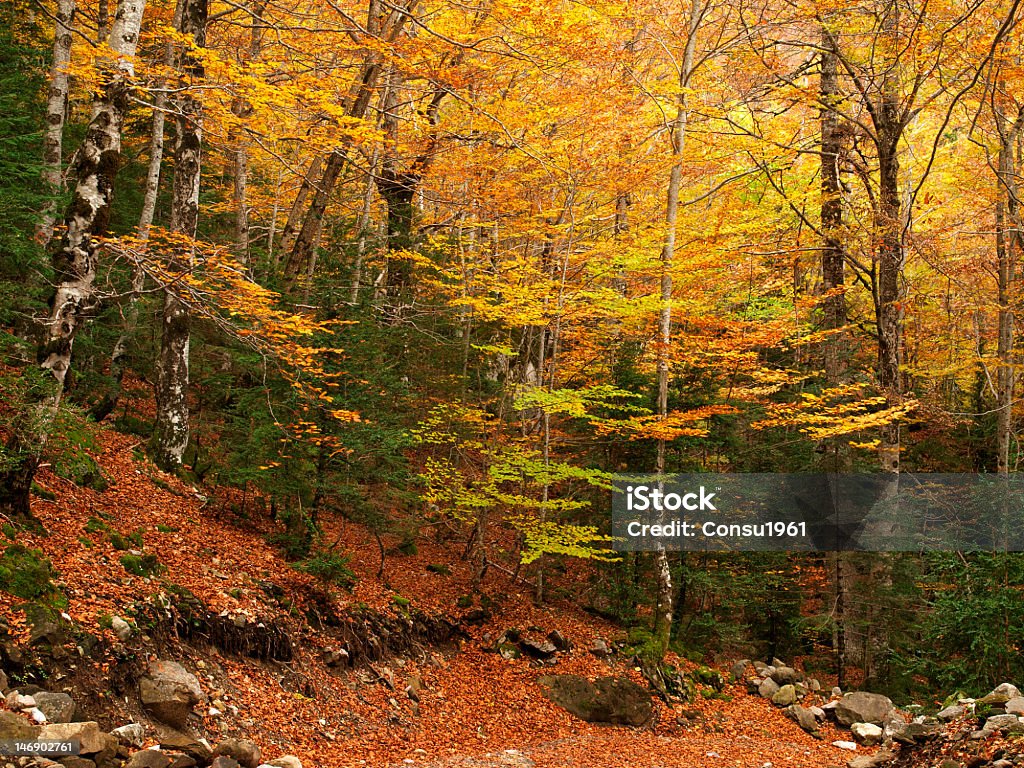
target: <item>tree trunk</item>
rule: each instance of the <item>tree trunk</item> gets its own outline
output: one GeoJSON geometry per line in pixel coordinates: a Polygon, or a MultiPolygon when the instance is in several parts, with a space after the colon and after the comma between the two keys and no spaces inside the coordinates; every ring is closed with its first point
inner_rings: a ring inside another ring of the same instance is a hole
{"type": "MultiPolygon", "coordinates": [[[[180,468],[190,433],[188,406],[189,374],[190,310],[170,288],[165,294],[156,390],[157,413],[152,450],[155,463],[165,471],[175,472],[180,468]]],[[[198,99],[187,92],[179,101],[176,119],[175,162],[170,230],[191,239],[195,237],[198,220],[202,134],[202,107],[198,99]]],[[[197,47],[205,46],[205,33],[208,11],[208,0],[187,0],[181,19],[180,33],[192,36],[197,47]]],[[[203,77],[202,64],[188,55],[182,68],[196,81],[203,77]]],[[[172,271],[185,272],[192,266],[192,257],[172,257],[170,265],[172,271]]]]}
{"type": "Polygon", "coordinates": [[[120,0],[110,39],[110,47],[118,57],[117,61],[103,63],[106,80],[94,99],[89,127],[77,153],[71,176],[75,181],[74,194],[65,215],[65,232],[53,259],[56,276],[56,284],[38,355],[41,367],[53,378],[13,431],[8,448],[11,455],[18,457],[18,464],[0,475],[0,512],[30,520],[29,495],[33,478],[48,440],[61,401],[75,337],[94,301],[99,243],[98,235],[105,230],[120,158],[122,125],[134,74],[133,60],[137,46],[144,8],[144,0],[120,0]]]}
{"type": "MultiPolygon", "coordinates": [[[[62,164],[63,160],[62,143],[69,88],[69,77],[66,70],[70,63],[76,0],[58,0],[56,14],[53,54],[48,95],[42,177],[50,193],[55,195],[62,190],[62,164]]],[[[37,227],[36,238],[43,246],[48,245],[53,235],[58,204],[55,196],[47,206],[37,227]]]]}
{"type": "Polygon", "coordinates": [[[996,226],[998,325],[997,354],[999,362],[996,385],[997,391],[997,472],[1006,477],[1010,471],[1010,448],[1013,436],[1013,408],[1015,389],[1014,350],[1015,346],[1016,252],[1020,245],[1018,187],[1016,180],[1017,176],[1016,145],[1024,127],[1024,110],[1011,125],[1007,124],[1005,117],[997,114],[1000,145],[998,156],[996,226]]]}
{"type": "MultiPolygon", "coordinates": [[[[145,284],[146,272],[138,264],[133,270],[131,282],[131,296],[123,312],[123,327],[112,351],[110,365],[110,375],[114,382],[110,391],[90,409],[90,414],[97,423],[114,411],[120,400],[127,364],[129,344],[137,326],[139,313],[138,298],[145,284]]],[[[144,198],[137,229],[137,237],[144,246],[148,241],[154,218],[160,183],[164,148],[165,122],[168,98],[166,88],[162,87],[157,91],[154,101],[149,147],[149,160],[144,198]]],[[[180,28],[184,0],[177,0],[174,18],[175,28],[180,28]]],[[[174,46],[168,42],[165,53],[165,64],[169,68],[174,64],[174,46]]]]}
{"type": "MultiPolygon", "coordinates": [[[[672,125],[671,138],[673,163],[671,168],[666,203],[666,230],[661,259],[660,307],[658,329],[657,374],[658,393],[657,402],[658,419],[666,419],[668,412],[669,367],[672,322],[673,280],[672,274],[677,228],[680,192],[682,181],[682,159],[688,119],[687,92],[693,70],[697,33],[703,13],[702,0],[692,0],[687,42],[679,77],[680,94],[675,118],[672,125]]],[[[673,619],[673,589],[670,565],[666,551],[660,545],[655,554],[655,574],[657,586],[657,603],[654,626],[654,635],[657,646],[662,656],[668,651],[673,619]]],[[[660,477],[665,472],[667,444],[663,437],[657,441],[656,471],[660,477]]]]}

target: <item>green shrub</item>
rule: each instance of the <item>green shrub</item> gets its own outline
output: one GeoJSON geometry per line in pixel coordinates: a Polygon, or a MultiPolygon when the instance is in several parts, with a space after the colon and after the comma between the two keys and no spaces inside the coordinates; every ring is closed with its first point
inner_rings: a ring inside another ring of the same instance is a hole
{"type": "Polygon", "coordinates": [[[323,583],[342,587],[347,590],[351,590],[357,582],[357,576],[349,567],[350,556],[346,554],[339,554],[333,550],[327,549],[318,549],[305,559],[295,564],[295,568],[314,577],[323,583]]]}
{"type": "Polygon", "coordinates": [[[159,563],[157,556],[154,554],[135,555],[128,553],[121,556],[120,561],[125,570],[132,574],[143,577],[151,577],[165,571],[165,567],[159,563]]]}

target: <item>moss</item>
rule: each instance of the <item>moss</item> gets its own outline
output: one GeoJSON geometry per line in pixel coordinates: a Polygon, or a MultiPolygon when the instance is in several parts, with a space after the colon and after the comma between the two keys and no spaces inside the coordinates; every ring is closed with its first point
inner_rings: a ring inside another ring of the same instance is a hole
{"type": "Polygon", "coordinates": [[[149,554],[135,555],[127,553],[121,556],[120,561],[126,571],[135,575],[143,577],[151,577],[160,573],[166,570],[154,554],[149,554]]]}
{"type": "Polygon", "coordinates": [[[0,557],[0,589],[22,599],[61,609],[67,605],[67,599],[54,582],[56,574],[50,562],[43,552],[16,543],[8,546],[0,557]]]}

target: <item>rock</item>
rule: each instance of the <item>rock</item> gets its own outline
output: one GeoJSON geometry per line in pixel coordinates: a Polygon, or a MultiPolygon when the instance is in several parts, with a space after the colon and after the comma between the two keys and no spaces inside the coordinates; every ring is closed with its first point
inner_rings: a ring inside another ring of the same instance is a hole
{"type": "Polygon", "coordinates": [[[159,720],[176,728],[183,728],[193,707],[201,700],[202,694],[197,678],[178,663],[158,660],[150,664],[147,674],[139,679],[140,696],[143,707],[159,720]]]}
{"type": "Polygon", "coordinates": [[[791,667],[785,666],[777,666],[769,677],[781,686],[793,684],[800,680],[800,676],[798,672],[791,667]]]}
{"type": "Polygon", "coordinates": [[[1020,723],[1018,716],[1013,714],[1000,714],[988,717],[983,727],[983,730],[990,731],[994,731],[1003,730],[1020,723]]]}
{"type": "Polygon", "coordinates": [[[92,721],[72,723],[57,723],[44,726],[39,730],[39,739],[44,740],[64,741],[77,740],[80,745],[80,755],[87,755],[100,753],[108,749],[109,745],[106,738],[109,734],[101,732],[97,723],[92,721]]]}
{"type": "Polygon", "coordinates": [[[268,765],[272,766],[275,768],[302,768],[302,763],[297,757],[290,755],[285,755],[269,761],[268,765]]]}
{"type": "Polygon", "coordinates": [[[230,757],[224,756],[218,756],[211,763],[210,768],[240,768],[239,763],[230,757]]]}
{"type": "Polygon", "coordinates": [[[1021,693],[1015,685],[1004,682],[995,688],[991,693],[1005,696],[1007,700],[1015,698],[1021,697],[1021,693]]]}
{"type": "Polygon", "coordinates": [[[798,697],[796,689],[792,684],[788,684],[781,687],[772,697],[772,703],[777,706],[782,707],[787,707],[796,703],[798,697]]]}
{"type": "Polygon", "coordinates": [[[182,754],[176,754],[172,762],[170,768],[195,768],[198,764],[194,758],[188,755],[182,754]]]}
{"type": "Polygon", "coordinates": [[[27,710],[36,706],[36,701],[33,695],[25,695],[16,690],[9,693],[5,699],[6,706],[12,710],[16,711],[27,710]]]}
{"type": "Polygon", "coordinates": [[[130,723],[113,729],[111,732],[120,743],[130,747],[141,748],[145,739],[145,729],[143,725],[136,723],[130,723]]]}
{"type": "Polygon", "coordinates": [[[975,701],[975,708],[977,712],[986,711],[990,713],[1001,713],[1005,711],[1005,707],[1008,702],[1012,698],[1004,693],[996,691],[994,691],[975,701]]]}
{"type": "Polygon", "coordinates": [[[0,739],[5,740],[32,740],[39,737],[40,727],[31,723],[23,717],[13,712],[4,711],[0,711],[0,739]]]}
{"type": "Polygon", "coordinates": [[[523,653],[532,658],[539,660],[546,660],[551,658],[555,654],[557,650],[554,644],[549,641],[538,642],[527,639],[524,639],[519,642],[519,646],[523,653]]]}
{"type": "Polygon", "coordinates": [[[75,703],[69,695],[62,693],[41,692],[34,695],[35,705],[46,717],[50,723],[69,723],[73,719],[75,711],[75,703]]]}
{"type": "Polygon", "coordinates": [[[134,753],[130,759],[125,763],[124,768],[169,768],[174,760],[165,753],[159,750],[149,749],[145,749],[134,753]]]}
{"type": "Polygon", "coordinates": [[[6,674],[3,670],[0,670],[0,691],[5,691],[9,688],[9,683],[8,678],[6,674]]]}
{"type": "Polygon", "coordinates": [[[776,682],[770,678],[766,678],[761,684],[758,689],[758,694],[763,698],[771,699],[779,692],[780,688],[776,682]]]}
{"type": "Polygon", "coordinates": [[[1006,714],[1024,715],[1024,697],[1013,697],[1006,702],[1005,707],[1006,714]]]}
{"type": "Polygon", "coordinates": [[[808,708],[808,709],[819,722],[823,722],[826,718],[826,714],[825,710],[817,706],[813,706],[808,708]]]}
{"type": "Polygon", "coordinates": [[[120,617],[116,616],[111,621],[111,628],[117,637],[121,642],[125,642],[131,638],[133,630],[130,624],[120,617]]]}
{"type": "Polygon", "coordinates": [[[415,702],[420,702],[420,692],[423,687],[422,679],[416,675],[412,675],[409,679],[405,688],[405,692],[408,698],[415,702]]]}
{"type": "Polygon", "coordinates": [[[731,675],[733,680],[738,681],[744,679],[747,668],[750,666],[750,660],[744,659],[745,660],[740,660],[734,663],[731,669],[731,675]]]}
{"type": "Polygon", "coordinates": [[[763,676],[767,676],[768,665],[763,662],[759,661],[754,661],[753,665],[757,674],[763,676]]]}
{"type": "Polygon", "coordinates": [[[834,686],[831,691],[831,697],[841,697],[843,694],[842,690],[838,686],[834,686]]]}
{"type": "Polygon", "coordinates": [[[842,749],[852,751],[856,751],[857,747],[856,743],[848,741],[837,740],[832,742],[832,746],[842,749]]]}
{"type": "Polygon", "coordinates": [[[847,768],[878,768],[893,759],[894,754],[886,750],[881,750],[874,755],[868,755],[850,759],[847,763],[847,768]]]}
{"type": "Polygon", "coordinates": [[[817,692],[821,691],[821,685],[820,681],[815,678],[806,678],[805,683],[808,689],[813,692],[817,692]]]}
{"type": "Polygon", "coordinates": [[[894,708],[890,699],[882,695],[858,691],[846,694],[837,704],[835,708],[835,713],[837,720],[840,724],[848,727],[856,723],[869,723],[881,726],[894,708]]]}
{"type": "Polygon", "coordinates": [[[212,749],[205,740],[198,740],[186,734],[175,731],[169,731],[160,735],[159,741],[161,748],[181,752],[191,757],[201,764],[208,764],[212,757],[212,749]]]}
{"type": "Polygon", "coordinates": [[[58,759],[57,763],[65,768],[96,768],[96,763],[92,760],[78,756],[69,756],[58,759]]]}
{"type": "Polygon", "coordinates": [[[619,725],[641,726],[649,721],[653,714],[652,700],[645,690],[627,677],[601,677],[592,682],[578,675],[552,675],[539,678],[538,682],[546,698],[586,721],[619,725]]]}
{"type": "Polygon", "coordinates": [[[941,733],[941,724],[924,722],[925,723],[913,722],[905,725],[893,733],[893,739],[901,743],[909,745],[914,745],[925,742],[941,733]]]}
{"type": "Polygon", "coordinates": [[[810,709],[795,704],[788,706],[785,710],[785,714],[792,719],[805,731],[813,735],[818,736],[818,721],[814,714],[810,709]]]}
{"type": "Polygon", "coordinates": [[[966,711],[965,707],[961,705],[951,705],[938,712],[936,716],[940,721],[947,722],[962,717],[966,711]]]}
{"type": "Polygon", "coordinates": [[[44,724],[49,720],[43,711],[33,706],[28,712],[33,721],[40,725],[44,724]]]}
{"type": "Polygon", "coordinates": [[[572,648],[572,644],[559,630],[554,630],[547,635],[547,639],[555,648],[559,652],[569,652],[572,648]]]}
{"type": "Polygon", "coordinates": [[[501,657],[507,660],[511,660],[520,658],[522,654],[518,646],[506,642],[498,645],[497,647],[497,651],[501,657]]]}
{"type": "Polygon", "coordinates": [[[220,742],[213,752],[214,756],[225,756],[231,758],[244,768],[257,768],[261,761],[261,752],[258,746],[253,742],[245,739],[229,738],[220,742]]]}
{"type": "Polygon", "coordinates": [[[851,731],[856,742],[863,746],[873,746],[881,742],[883,735],[883,730],[880,726],[870,723],[859,722],[855,723],[851,726],[851,731]]]}
{"type": "Polygon", "coordinates": [[[591,643],[588,649],[589,653],[599,658],[605,658],[612,654],[607,642],[600,638],[595,638],[591,643]]]}

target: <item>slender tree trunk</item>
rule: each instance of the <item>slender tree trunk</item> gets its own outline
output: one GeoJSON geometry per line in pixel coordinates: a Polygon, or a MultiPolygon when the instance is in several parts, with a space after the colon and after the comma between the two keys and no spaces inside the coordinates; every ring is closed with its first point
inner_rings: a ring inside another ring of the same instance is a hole
{"type": "MultiPolygon", "coordinates": [[[[133,268],[131,283],[131,297],[123,311],[123,328],[112,350],[110,365],[110,375],[114,382],[110,391],[90,409],[90,414],[96,422],[101,421],[116,409],[123,391],[123,381],[127,366],[129,345],[137,327],[139,313],[138,298],[145,285],[146,273],[140,264],[133,268]]],[[[154,219],[160,183],[164,149],[165,125],[168,99],[166,87],[160,87],[155,95],[149,145],[149,157],[144,198],[137,229],[137,237],[143,245],[147,244],[154,219]]],[[[183,7],[186,0],[177,0],[174,18],[175,28],[180,28],[183,7]]],[[[165,51],[165,64],[169,69],[174,63],[174,45],[168,42],[165,51]]]]}
{"type": "MultiPolygon", "coordinates": [[[[658,386],[657,413],[659,419],[667,418],[671,344],[673,291],[673,266],[682,175],[682,159],[688,119],[687,93],[693,71],[698,30],[703,12],[703,0],[692,0],[686,48],[679,76],[680,94],[675,118],[671,127],[672,163],[666,201],[666,230],[661,260],[660,310],[658,328],[657,381],[658,386]]],[[[655,614],[654,637],[662,656],[668,650],[673,620],[673,590],[671,569],[667,553],[660,545],[655,553],[655,574],[657,585],[657,608],[655,614]]],[[[657,443],[656,470],[659,476],[665,473],[667,444],[661,437],[657,443]]]]}
{"type": "Polygon", "coordinates": [[[1002,115],[996,115],[1000,137],[1000,146],[998,155],[996,225],[998,324],[997,354],[999,362],[997,378],[997,472],[1006,477],[1010,471],[1010,451],[1013,435],[1013,406],[1015,391],[1014,353],[1015,347],[1015,322],[1017,251],[1020,246],[1016,146],[1024,126],[1024,110],[1010,126],[1002,115]]]}
{"type": "Polygon", "coordinates": [[[375,181],[375,176],[377,172],[377,163],[379,151],[376,147],[372,155],[362,205],[356,227],[358,237],[356,258],[353,268],[352,284],[349,303],[353,305],[358,303],[359,292],[362,279],[362,272],[365,255],[375,181]]]}
{"type": "MultiPolygon", "coordinates": [[[[157,413],[152,450],[155,463],[165,471],[176,472],[181,466],[182,458],[189,441],[190,430],[188,406],[189,376],[190,314],[188,306],[175,295],[173,289],[167,289],[165,295],[156,390],[157,413]]],[[[188,92],[179,100],[176,118],[175,163],[170,231],[195,238],[198,220],[202,140],[202,109],[200,101],[188,92]]],[[[209,0],[187,0],[181,19],[180,33],[192,36],[197,47],[204,47],[209,0]]],[[[182,69],[196,82],[203,77],[202,65],[192,56],[187,56],[182,69]]],[[[185,272],[193,265],[191,255],[173,257],[170,264],[172,271],[185,272]]]]}
{"type": "Polygon", "coordinates": [[[23,420],[13,431],[7,452],[19,460],[16,466],[0,474],[0,512],[31,520],[30,501],[31,485],[42,454],[46,447],[63,393],[65,379],[69,370],[74,339],[95,299],[95,283],[99,250],[98,235],[105,229],[120,157],[122,127],[134,73],[133,64],[145,5],[143,0],[120,0],[110,39],[110,47],[118,57],[116,61],[104,63],[104,83],[93,101],[91,119],[71,173],[75,183],[73,197],[65,215],[65,231],[53,259],[57,280],[38,356],[42,369],[53,377],[23,420]]]}
{"type": "MultiPolygon", "coordinates": [[[[69,91],[69,77],[66,70],[70,63],[76,0],[58,0],[56,14],[53,53],[48,94],[42,177],[51,194],[55,195],[62,190],[63,134],[69,91]]],[[[48,205],[37,227],[36,238],[43,246],[48,245],[53,235],[58,203],[55,196],[48,205]]]]}

